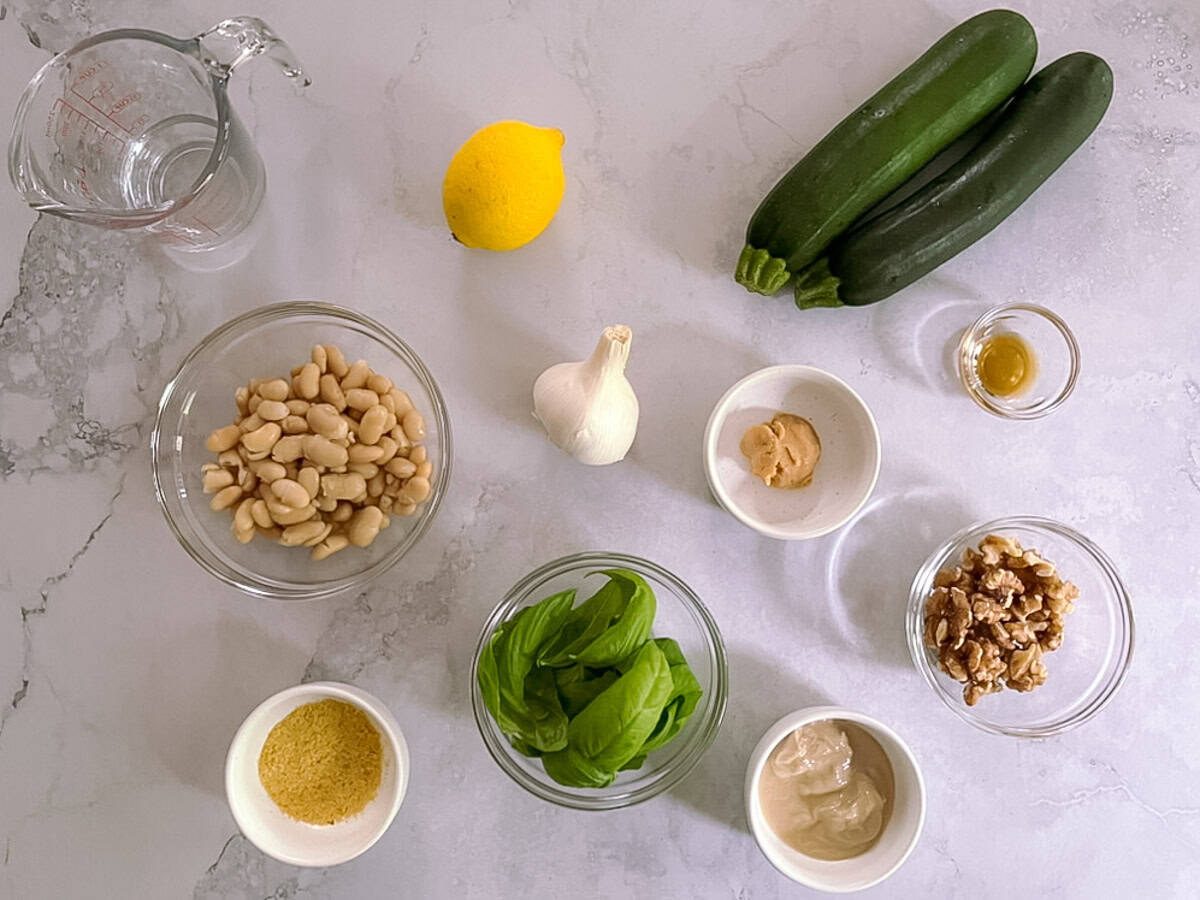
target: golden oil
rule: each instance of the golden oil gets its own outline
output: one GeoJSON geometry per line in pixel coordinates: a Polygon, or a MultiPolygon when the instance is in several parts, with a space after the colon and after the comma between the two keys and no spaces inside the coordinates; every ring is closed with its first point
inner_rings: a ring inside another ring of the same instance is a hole
{"type": "Polygon", "coordinates": [[[1028,390],[1036,377],[1036,359],[1032,349],[1026,341],[1014,332],[995,334],[984,341],[976,359],[976,368],[983,389],[993,396],[1002,397],[1014,396],[1028,390]]]}

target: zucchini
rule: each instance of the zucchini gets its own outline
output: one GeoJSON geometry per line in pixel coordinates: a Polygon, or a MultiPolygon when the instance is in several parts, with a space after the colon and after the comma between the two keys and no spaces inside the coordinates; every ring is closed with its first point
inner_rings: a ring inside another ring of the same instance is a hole
{"type": "Polygon", "coordinates": [[[833,243],[825,256],[798,274],[795,286],[795,302],[799,308],[869,304],[882,300],[936,268],[995,228],[1041,185],[1091,134],[1107,110],[1113,91],[1112,71],[1103,59],[1084,51],[1066,55],[1042,69],[1020,90],[981,141],[956,164],[896,206],[856,226],[833,243]]]}
{"type": "Polygon", "coordinates": [[[770,295],[781,289],[791,275],[817,258],[830,242],[957,138],[999,106],[1018,88],[1031,71],[1036,55],[1036,37],[1028,21],[1016,12],[999,9],[978,14],[952,29],[916,61],[841,122],[773,187],[749,221],[745,246],[736,266],[735,279],[749,290],[770,295]]]}

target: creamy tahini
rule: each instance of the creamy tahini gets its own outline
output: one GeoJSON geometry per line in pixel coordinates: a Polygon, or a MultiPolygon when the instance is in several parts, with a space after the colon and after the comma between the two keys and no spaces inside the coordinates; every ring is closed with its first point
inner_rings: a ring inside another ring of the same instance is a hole
{"type": "Polygon", "coordinates": [[[889,821],[894,793],[894,775],[886,753],[870,735],[852,723],[828,720],[811,723],[787,735],[772,751],[759,779],[759,798],[765,819],[775,833],[792,848],[811,857],[834,861],[854,857],[868,851],[876,842],[889,821]]]}

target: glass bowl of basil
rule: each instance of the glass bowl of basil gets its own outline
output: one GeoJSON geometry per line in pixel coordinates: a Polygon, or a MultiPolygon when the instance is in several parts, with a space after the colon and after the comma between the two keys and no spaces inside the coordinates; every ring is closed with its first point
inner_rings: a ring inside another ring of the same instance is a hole
{"type": "Polygon", "coordinates": [[[617,553],[587,552],[551,561],[525,577],[509,591],[484,624],[472,665],[471,682],[473,713],[488,751],[509,777],[540,798],[571,808],[587,810],[619,809],[650,799],[677,784],[693,769],[717,735],[726,708],[728,681],[725,649],[718,626],[698,596],[674,574],[644,559],[617,553]]]}

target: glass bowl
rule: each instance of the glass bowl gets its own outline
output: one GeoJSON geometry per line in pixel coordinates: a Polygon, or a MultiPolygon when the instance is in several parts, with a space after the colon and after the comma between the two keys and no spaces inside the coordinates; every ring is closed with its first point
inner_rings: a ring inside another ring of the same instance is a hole
{"type": "Polygon", "coordinates": [[[957,533],[937,548],[918,571],[912,584],[906,616],[907,639],[913,662],[940,700],[963,720],[987,732],[1020,737],[1044,737],[1068,731],[1092,718],[1109,703],[1128,672],[1133,649],[1134,621],[1130,597],[1110,558],[1091,541],[1065,525],[1040,517],[1009,517],[974,525],[957,533]],[[1063,579],[1072,582],[1081,590],[1073,612],[1066,616],[1062,647],[1044,656],[1048,674],[1046,682],[1027,694],[1008,689],[981,697],[973,708],[964,704],[961,685],[940,670],[937,657],[924,643],[924,606],[939,570],[957,564],[965,547],[975,547],[989,533],[1017,538],[1025,549],[1034,549],[1056,566],[1063,579]]]}
{"type": "Polygon", "coordinates": [[[728,678],[725,649],[717,624],[696,594],[676,576],[647,560],[618,553],[589,552],[556,559],[526,576],[510,590],[485,621],[473,658],[470,676],[472,706],[476,722],[490,755],[513,780],[538,797],[568,808],[584,810],[607,810],[626,807],[648,800],[676,785],[691,772],[715,738],[723,718],[727,702],[728,678]],[[603,579],[585,579],[589,574],[612,568],[627,568],[642,576],[651,586],[658,601],[652,636],[675,638],[704,692],[683,730],[665,746],[653,752],[639,770],[621,772],[614,783],[603,789],[566,787],[547,776],[539,760],[519,754],[500,730],[485,706],[477,677],[478,661],[483,649],[497,627],[521,609],[534,604],[555,593],[572,588],[580,588],[577,604],[603,585],[603,579]]]}
{"type": "Polygon", "coordinates": [[[269,305],[239,316],[210,333],[185,359],[162,393],[151,439],[151,456],[155,493],[170,528],[189,555],[220,580],[253,595],[281,599],[311,599],[360,588],[395,565],[427,530],[441,503],[450,475],[452,452],[450,428],[443,398],[430,373],[412,349],[383,325],[356,312],[326,303],[303,301],[269,305]],[[259,537],[244,545],[234,540],[230,510],[213,511],[201,485],[201,466],[217,458],[204,444],[212,430],[231,423],[236,413],[234,389],[254,377],[287,377],[294,366],[307,361],[313,344],[337,344],[349,362],[362,358],[411,396],[415,406],[425,416],[427,457],[433,464],[432,493],[416,515],[406,518],[392,515],[390,524],[368,548],[349,547],[322,561],[312,561],[306,549],[282,546],[259,537]]]}
{"type": "Polygon", "coordinates": [[[974,322],[961,339],[957,355],[959,376],[969,396],[981,407],[997,416],[1018,420],[1032,420],[1047,415],[1063,403],[1074,389],[1080,371],[1080,354],[1074,335],[1064,321],[1052,311],[1034,304],[1013,303],[990,309],[974,322]],[[988,339],[1003,334],[1017,334],[1032,348],[1035,367],[1033,383],[1017,394],[1001,396],[988,392],[982,384],[977,367],[980,352],[988,339]]]}

